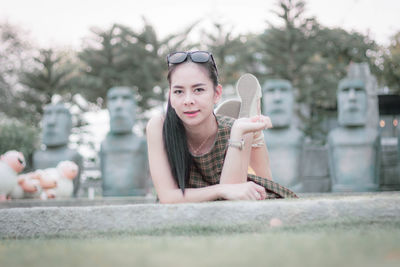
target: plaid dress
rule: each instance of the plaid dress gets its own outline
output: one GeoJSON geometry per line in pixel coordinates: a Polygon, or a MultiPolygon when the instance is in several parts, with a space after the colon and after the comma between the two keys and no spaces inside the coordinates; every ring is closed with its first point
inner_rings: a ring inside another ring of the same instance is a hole
{"type": "MultiPolygon", "coordinates": [[[[189,180],[186,187],[189,188],[195,188],[204,187],[216,184],[218,184],[220,179],[225,157],[228,147],[228,142],[230,135],[231,128],[235,119],[226,116],[216,115],[218,126],[218,130],[215,142],[212,150],[205,154],[198,156],[192,155],[193,159],[193,163],[191,167],[189,180]]],[[[247,181],[252,181],[266,188],[267,198],[297,198],[296,194],[284,187],[270,180],[252,174],[248,174],[247,181]]]]}

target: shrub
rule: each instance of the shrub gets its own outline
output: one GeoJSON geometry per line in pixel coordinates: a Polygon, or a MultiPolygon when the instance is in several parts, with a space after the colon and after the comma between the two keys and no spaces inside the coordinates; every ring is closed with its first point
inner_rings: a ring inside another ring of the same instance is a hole
{"type": "Polygon", "coordinates": [[[13,119],[0,118],[0,154],[3,154],[7,151],[11,150],[15,150],[19,151],[23,153],[28,162],[34,151],[38,147],[39,133],[39,129],[35,127],[24,124],[17,120],[13,119]]]}

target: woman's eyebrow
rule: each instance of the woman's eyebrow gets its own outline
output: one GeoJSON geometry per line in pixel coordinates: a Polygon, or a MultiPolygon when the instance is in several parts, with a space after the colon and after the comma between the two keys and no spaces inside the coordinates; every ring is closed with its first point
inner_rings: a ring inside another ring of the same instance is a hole
{"type": "MultiPolygon", "coordinates": [[[[191,88],[194,88],[200,86],[204,86],[207,84],[203,83],[199,83],[192,85],[191,88]]],[[[175,85],[171,88],[183,89],[184,87],[185,86],[179,85],[175,85]]]]}
{"type": "Polygon", "coordinates": [[[207,84],[202,83],[199,83],[195,84],[191,86],[192,88],[200,86],[204,86],[207,84]]]}

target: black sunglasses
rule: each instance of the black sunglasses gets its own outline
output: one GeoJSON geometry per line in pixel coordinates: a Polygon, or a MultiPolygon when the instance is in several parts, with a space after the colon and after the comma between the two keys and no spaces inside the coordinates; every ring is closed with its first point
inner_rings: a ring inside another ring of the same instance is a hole
{"type": "Polygon", "coordinates": [[[210,52],[204,51],[197,51],[189,52],[191,51],[187,52],[175,52],[167,55],[167,62],[169,67],[172,64],[179,64],[187,60],[188,57],[190,57],[191,61],[197,63],[205,63],[211,60],[212,63],[216,71],[216,72],[218,76],[218,72],[216,64],[212,54],[210,52]]]}

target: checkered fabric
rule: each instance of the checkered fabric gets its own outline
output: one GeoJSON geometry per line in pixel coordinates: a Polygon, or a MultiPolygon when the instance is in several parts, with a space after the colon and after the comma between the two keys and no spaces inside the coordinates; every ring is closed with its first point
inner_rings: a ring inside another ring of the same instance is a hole
{"type": "MultiPolygon", "coordinates": [[[[228,142],[230,135],[231,128],[235,119],[226,116],[216,115],[218,126],[218,133],[212,150],[204,155],[197,156],[193,156],[194,161],[191,168],[189,181],[188,182],[188,188],[196,188],[210,186],[219,183],[225,157],[228,147],[228,142]]],[[[274,198],[297,198],[297,195],[288,189],[270,180],[252,174],[248,174],[248,181],[252,181],[266,188],[267,198],[271,199],[274,198]]]]}

